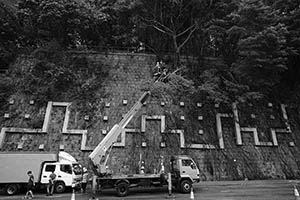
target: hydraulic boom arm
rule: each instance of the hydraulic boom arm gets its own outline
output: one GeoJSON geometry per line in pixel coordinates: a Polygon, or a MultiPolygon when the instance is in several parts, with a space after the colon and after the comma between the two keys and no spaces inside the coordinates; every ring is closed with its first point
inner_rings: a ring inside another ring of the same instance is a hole
{"type": "Polygon", "coordinates": [[[93,168],[94,172],[103,177],[106,173],[106,165],[109,155],[110,150],[120,134],[121,134],[122,130],[125,128],[132,118],[139,110],[146,101],[150,95],[150,91],[148,91],[144,93],[143,94],[140,98],[126,114],[119,123],[120,124],[115,124],[111,130],[109,132],[97,146],[89,156],[89,158],[92,163],[93,168]]]}

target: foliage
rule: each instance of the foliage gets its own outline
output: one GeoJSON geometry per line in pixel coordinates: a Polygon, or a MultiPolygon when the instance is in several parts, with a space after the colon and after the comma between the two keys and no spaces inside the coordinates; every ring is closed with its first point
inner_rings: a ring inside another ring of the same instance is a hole
{"type": "Polygon", "coordinates": [[[12,93],[15,92],[14,89],[14,83],[12,79],[5,74],[0,75],[0,108],[6,104],[7,100],[12,93]]]}
{"type": "Polygon", "coordinates": [[[12,62],[16,55],[16,51],[18,46],[18,38],[20,35],[22,31],[20,29],[20,25],[18,24],[18,20],[15,14],[15,11],[11,5],[11,2],[3,1],[2,3],[0,0],[0,70],[8,68],[8,65],[12,62]]]}
{"type": "Polygon", "coordinates": [[[210,68],[203,71],[200,76],[201,81],[198,89],[207,93],[209,98],[219,101],[244,101],[249,98],[260,98],[263,94],[267,95],[272,90],[273,86],[279,82],[283,72],[287,69],[286,64],[286,60],[287,52],[285,47],[287,30],[285,25],[278,21],[278,11],[258,0],[245,0],[236,5],[238,9],[228,10],[227,14],[218,19],[212,19],[205,32],[210,36],[209,43],[213,58],[209,60],[210,68]]]}
{"type": "Polygon", "coordinates": [[[101,87],[101,83],[107,72],[107,67],[103,64],[94,65],[89,63],[89,61],[84,57],[71,57],[63,50],[59,44],[54,42],[49,44],[49,46],[41,48],[33,52],[31,62],[25,66],[17,65],[12,74],[13,77],[16,81],[17,90],[34,97],[38,103],[44,103],[50,100],[60,99],[82,100],[89,102],[95,97],[94,91],[101,87]]]}
{"type": "MultiPolygon", "coordinates": [[[[281,0],[243,0],[239,1],[233,0],[206,1],[202,0],[157,0],[153,1],[135,0],[20,0],[16,6],[11,2],[2,0],[0,4],[0,58],[1,68],[7,68],[21,50],[35,51],[35,57],[44,54],[49,42],[55,41],[61,46],[62,50],[78,48],[91,48],[95,45],[102,47],[115,46],[136,48],[140,42],[144,43],[147,51],[153,52],[161,59],[172,53],[174,65],[169,68],[175,71],[180,65],[180,55],[188,55],[194,59],[191,63],[185,63],[186,67],[185,79],[192,81],[197,93],[204,94],[210,99],[218,101],[243,101],[249,98],[258,98],[264,95],[279,94],[283,92],[280,88],[289,88],[284,90],[293,94],[298,94],[300,69],[299,64],[299,30],[299,17],[300,9],[298,0],[285,1],[281,0]]],[[[39,64],[46,70],[40,74],[43,78],[54,77],[50,81],[54,88],[63,85],[73,85],[76,77],[69,68],[59,62],[67,57],[63,54],[53,54],[52,60],[37,59],[36,69],[31,72],[39,73],[39,64]]],[[[43,85],[42,79],[38,80],[27,75],[32,79],[32,83],[43,85]]],[[[82,88],[90,88],[88,80],[82,88]]],[[[41,93],[48,93],[41,88],[41,93]]],[[[95,81],[92,75],[90,82],[95,81]]]]}
{"type": "MultiPolygon", "coordinates": [[[[177,70],[168,73],[160,80],[157,79],[153,84],[153,80],[146,81],[148,82],[142,85],[144,85],[143,90],[148,91],[148,89],[151,93],[151,96],[158,98],[163,99],[168,102],[177,102],[180,100],[186,99],[188,101],[191,96],[195,93],[194,82],[186,78],[183,72],[184,67],[182,67],[181,70],[177,70]]],[[[170,65],[166,67],[170,68],[170,65]]]]}
{"type": "Polygon", "coordinates": [[[29,44],[42,45],[44,41],[50,41],[55,39],[57,41],[64,47],[75,47],[81,45],[85,45],[96,44],[100,42],[101,38],[99,34],[99,28],[106,19],[108,17],[103,13],[95,8],[93,4],[86,1],[64,0],[40,0],[36,1],[28,0],[22,0],[19,4],[19,8],[18,15],[27,37],[26,37],[24,42],[29,44]]]}
{"type": "MultiPolygon", "coordinates": [[[[279,10],[280,16],[280,22],[286,25],[288,31],[286,39],[286,47],[288,55],[287,56],[288,60],[286,61],[288,70],[284,75],[282,82],[284,83],[284,87],[289,87],[291,90],[289,96],[293,96],[299,100],[300,93],[299,89],[300,61],[300,19],[300,2],[296,0],[286,1],[278,0],[273,3],[273,6],[279,10]]],[[[287,90],[282,90],[285,91],[287,90]]]]}

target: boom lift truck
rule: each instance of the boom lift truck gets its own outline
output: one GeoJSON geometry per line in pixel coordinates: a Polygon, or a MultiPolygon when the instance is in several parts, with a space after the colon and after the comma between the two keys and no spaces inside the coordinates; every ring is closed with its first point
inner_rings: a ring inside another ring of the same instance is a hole
{"type": "MultiPolygon", "coordinates": [[[[144,173],[128,175],[122,175],[116,176],[109,173],[107,169],[107,163],[109,156],[110,151],[114,143],[123,130],[133,117],[147,100],[150,96],[150,92],[148,91],[143,93],[139,100],[138,100],[118,124],[115,124],[109,132],[98,145],[89,156],[89,158],[93,171],[96,176],[96,181],[93,181],[93,187],[100,190],[110,188],[115,188],[118,196],[127,196],[129,192],[129,188],[133,187],[144,186],[154,186],[158,187],[163,186],[169,184],[165,175],[162,169],[160,174],[144,174],[144,173]]],[[[188,156],[182,155],[177,156],[171,156],[171,162],[170,160],[171,167],[170,171],[172,178],[172,186],[183,193],[189,193],[191,190],[193,182],[200,182],[200,177],[199,170],[196,165],[194,161],[188,156]]]]}

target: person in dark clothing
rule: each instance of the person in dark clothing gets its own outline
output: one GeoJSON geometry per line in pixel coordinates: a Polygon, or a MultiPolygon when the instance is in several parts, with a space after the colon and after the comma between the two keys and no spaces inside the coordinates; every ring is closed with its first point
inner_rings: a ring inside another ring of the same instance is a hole
{"type": "Polygon", "coordinates": [[[47,186],[47,196],[52,196],[54,191],[54,184],[56,176],[56,175],[53,170],[52,172],[49,176],[49,182],[47,186]]]}
{"type": "Polygon", "coordinates": [[[29,177],[28,183],[27,186],[27,191],[25,195],[24,199],[30,199],[34,198],[33,192],[32,191],[35,185],[34,178],[32,171],[28,171],[27,174],[29,177]]]}

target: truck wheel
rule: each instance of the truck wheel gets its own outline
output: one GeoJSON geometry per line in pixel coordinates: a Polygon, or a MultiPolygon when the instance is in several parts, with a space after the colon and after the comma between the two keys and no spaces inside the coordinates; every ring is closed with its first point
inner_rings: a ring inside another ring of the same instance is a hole
{"type": "Polygon", "coordinates": [[[120,182],[122,183],[117,184],[116,189],[117,194],[119,197],[123,197],[128,195],[129,193],[129,185],[127,183],[123,182],[120,182]]]}
{"type": "Polygon", "coordinates": [[[184,193],[190,193],[191,191],[192,186],[192,182],[189,180],[183,180],[180,185],[181,192],[184,193]]]}
{"type": "Polygon", "coordinates": [[[15,195],[18,191],[18,185],[16,184],[10,184],[5,187],[5,192],[9,195],[15,195]]]}
{"type": "Polygon", "coordinates": [[[55,188],[54,188],[56,193],[63,193],[64,192],[66,188],[64,182],[58,182],[55,184],[55,188]]]}

